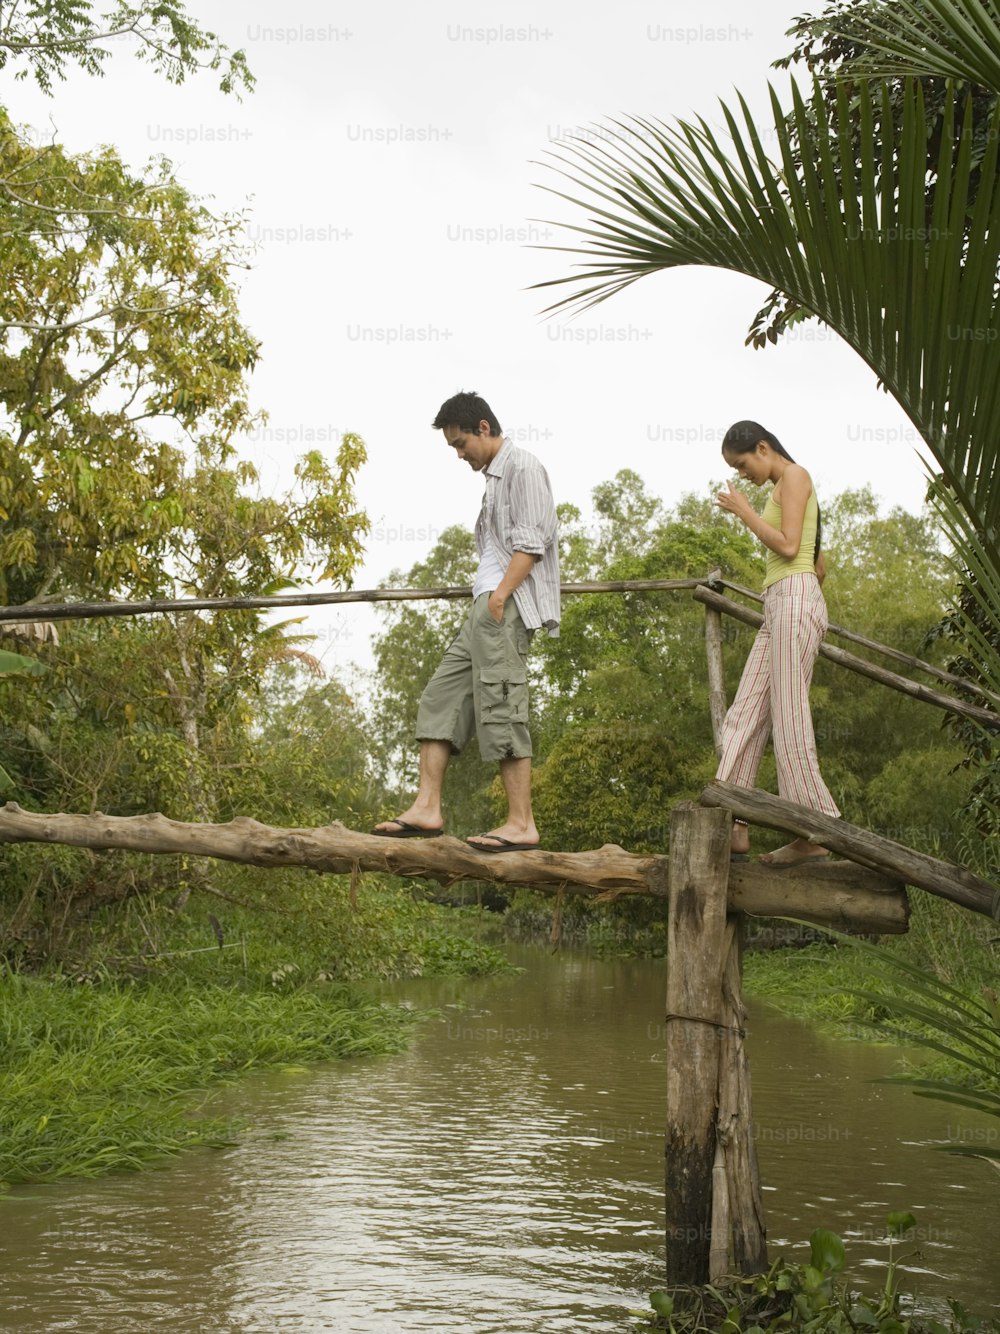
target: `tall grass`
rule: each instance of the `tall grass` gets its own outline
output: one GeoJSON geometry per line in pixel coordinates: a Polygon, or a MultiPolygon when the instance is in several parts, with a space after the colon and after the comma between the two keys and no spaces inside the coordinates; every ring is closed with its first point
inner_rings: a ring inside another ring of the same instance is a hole
{"type": "Polygon", "coordinates": [[[218,1145],[235,1143],[238,1126],[201,1112],[207,1091],[250,1071],[301,1062],[397,1051],[404,1047],[413,1018],[405,1011],[351,996],[339,989],[248,994],[231,988],[146,984],[79,984],[66,979],[41,979],[5,973],[0,980],[0,1180],[5,1183],[50,1181],[65,1175],[95,1176],[116,1169],[133,1168],[197,1145],[218,1145]]]}

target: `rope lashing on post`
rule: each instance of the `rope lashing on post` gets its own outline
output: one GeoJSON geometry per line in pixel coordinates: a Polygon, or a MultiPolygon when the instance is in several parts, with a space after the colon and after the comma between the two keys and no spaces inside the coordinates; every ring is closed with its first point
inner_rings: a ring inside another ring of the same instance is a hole
{"type": "Polygon", "coordinates": [[[667,1013],[664,1018],[664,1022],[668,1023],[672,1020],[679,1020],[706,1025],[727,1032],[733,1033],[743,1039],[746,1035],[746,1029],[740,1026],[730,1025],[703,1017],[687,1015],[679,1013],[667,1013]]]}

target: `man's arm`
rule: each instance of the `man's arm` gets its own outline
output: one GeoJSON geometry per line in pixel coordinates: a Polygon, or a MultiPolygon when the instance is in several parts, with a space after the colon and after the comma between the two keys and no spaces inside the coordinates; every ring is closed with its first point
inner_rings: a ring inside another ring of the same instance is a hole
{"type": "Polygon", "coordinates": [[[489,598],[488,605],[490,613],[498,623],[502,620],[505,603],[515,590],[527,577],[536,562],[540,557],[530,553],[515,550],[504,577],[489,598]]]}
{"type": "Polygon", "coordinates": [[[504,605],[513,592],[528,576],[536,562],[542,558],[547,546],[556,540],[558,531],[557,516],[547,474],[543,468],[535,464],[517,470],[512,480],[510,495],[512,522],[510,537],[511,560],[503,579],[489,600],[490,612],[498,622],[502,619],[504,605]]]}

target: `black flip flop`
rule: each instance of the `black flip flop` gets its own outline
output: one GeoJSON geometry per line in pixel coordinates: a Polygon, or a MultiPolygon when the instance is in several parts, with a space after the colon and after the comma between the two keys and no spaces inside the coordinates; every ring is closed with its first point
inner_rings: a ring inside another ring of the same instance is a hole
{"type": "Polygon", "coordinates": [[[416,826],[398,818],[394,818],[388,822],[399,826],[399,831],[374,828],[370,831],[372,835],[394,839],[417,838],[427,838],[441,836],[444,832],[443,827],[436,829],[428,829],[416,826]]]}
{"type": "Polygon", "coordinates": [[[475,850],[489,854],[499,854],[518,851],[540,850],[540,842],[532,843],[519,843],[488,833],[471,836],[477,838],[490,838],[496,840],[497,846],[493,846],[473,842],[468,838],[463,841],[475,850]]]}

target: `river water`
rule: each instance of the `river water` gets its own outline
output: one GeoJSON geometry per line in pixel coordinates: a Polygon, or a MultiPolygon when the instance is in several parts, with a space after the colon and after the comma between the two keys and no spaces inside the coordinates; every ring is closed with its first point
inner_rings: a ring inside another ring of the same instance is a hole
{"type": "MultiPolygon", "coordinates": [[[[539,1334],[566,1330],[624,1334],[662,1276],[664,964],[512,949],[523,974],[496,979],[397,983],[390,998],[438,1010],[405,1053],[253,1078],[213,1099],[213,1109],[249,1118],[254,1127],[238,1149],[192,1153],[155,1171],[16,1190],[0,1203],[1,1329],[33,1334],[78,1330],[82,1334],[209,1334],[334,1331],[338,1334],[539,1334]]],[[[872,1080],[894,1067],[890,1050],[828,1039],[751,1001],[748,1044],[770,1251],[804,1259],[810,1230],[829,1226],[847,1241],[851,1274],[872,1289],[884,1278],[883,1218],[893,1208],[914,1211],[921,1257],[907,1263],[909,1288],[939,1306],[951,1294],[979,1313],[999,1313],[1000,1177],[982,1161],[951,1158],[930,1148],[957,1132],[969,1142],[994,1136],[987,1122],[872,1080]]]]}

